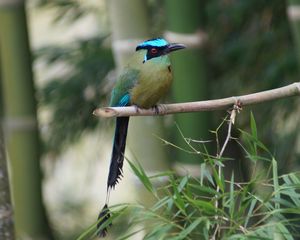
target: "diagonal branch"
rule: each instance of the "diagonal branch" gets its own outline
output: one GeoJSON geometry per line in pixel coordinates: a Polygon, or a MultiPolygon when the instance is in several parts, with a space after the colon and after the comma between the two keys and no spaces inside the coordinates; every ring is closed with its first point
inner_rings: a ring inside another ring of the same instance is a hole
{"type": "Polygon", "coordinates": [[[131,116],[143,116],[160,115],[164,115],[178,113],[194,112],[207,111],[213,111],[218,110],[227,109],[237,103],[238,103],[242,106],[251,105],[264,102],[298,95],[300,96],[300,82],[295,82],[295,83],[279,88],[271,90],[245,95],[212,100],[194,102],[190,102],[169,104],[162,104],[157,106],[160,113],[157,113],[157,108],[145,109],[137,108],[136,106],[122,107],[109,107],[99,108],[94,110],[93,114],[100,117],[108,117],[131,116]]]}

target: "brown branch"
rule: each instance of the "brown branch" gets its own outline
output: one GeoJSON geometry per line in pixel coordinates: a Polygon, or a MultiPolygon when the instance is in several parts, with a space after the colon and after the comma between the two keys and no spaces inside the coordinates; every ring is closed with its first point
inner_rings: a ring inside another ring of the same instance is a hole
{"type": "Polygon", "coordinates": [[[211,100],[194,102],[190,102],[169,104],[164,104],[158,105],[159,114],[154,108],[148,109],[142,109],[135,106],[123,107],[109,107],[99,108],[94,110],[93,114],[100,117],[108,117],[131,116],[141,116],[160,115],[164,115],[178,113],[194,112],[207,111],[213,111],[218,110],[227,109],[237,103],[238,103],[242,106],[250,105],[264,102],[292,96],[300,95],[300,82],[296,82],[294,83],[283,87],[251,94],[233,97],[211,100]]]}

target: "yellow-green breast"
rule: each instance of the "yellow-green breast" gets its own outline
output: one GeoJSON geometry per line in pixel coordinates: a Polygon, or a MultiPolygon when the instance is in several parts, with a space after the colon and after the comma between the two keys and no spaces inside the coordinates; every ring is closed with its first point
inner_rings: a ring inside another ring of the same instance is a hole
{"type": "Polygon", "coordinates": [[[141,50],[138,54],[136,52],[135,61],[130,61],[134,64],[128,66],[134,68],[136,68],[139,72],[137,81],[134,86],[130,91],[131,104],[133,104],[143,108],[149,108],[155,106],[159,100],[161,98],[166,95],[171,85],[172,80],[172,76],[170,62],[169,57],[166,55],[160,57],[154,58],[143,63],[143,60],[145,52],[141,50]]]}

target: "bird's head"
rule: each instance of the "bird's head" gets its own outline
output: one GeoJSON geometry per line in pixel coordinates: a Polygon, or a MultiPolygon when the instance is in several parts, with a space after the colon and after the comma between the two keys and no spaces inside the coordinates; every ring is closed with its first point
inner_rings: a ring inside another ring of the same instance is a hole
{"type": "Polygon", "coordinates": [[[166,55],[174,51],[186,48],[186,46],[182,44],[174,43],[168,43],[165,39],[161,38],[154,38],[156,39],[151,39],[143,42],[139,44],[136,48],[136,51],[140,51],[144,50],[145,54],[143,62],[144,63],[149,60],[155,58],[165,55],[166,55]]]}

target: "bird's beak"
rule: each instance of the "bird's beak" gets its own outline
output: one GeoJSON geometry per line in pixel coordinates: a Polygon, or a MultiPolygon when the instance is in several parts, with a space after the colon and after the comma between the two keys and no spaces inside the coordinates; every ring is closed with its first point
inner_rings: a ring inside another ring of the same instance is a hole
{"type": "Polygon", "coordinates": [[[186,46],[182,44],[174,43],[170,43],[169,45],[168,43],[166,50],[165,49],[166,54],[171,53],[171,52],[186,48],[186,46]]]}

